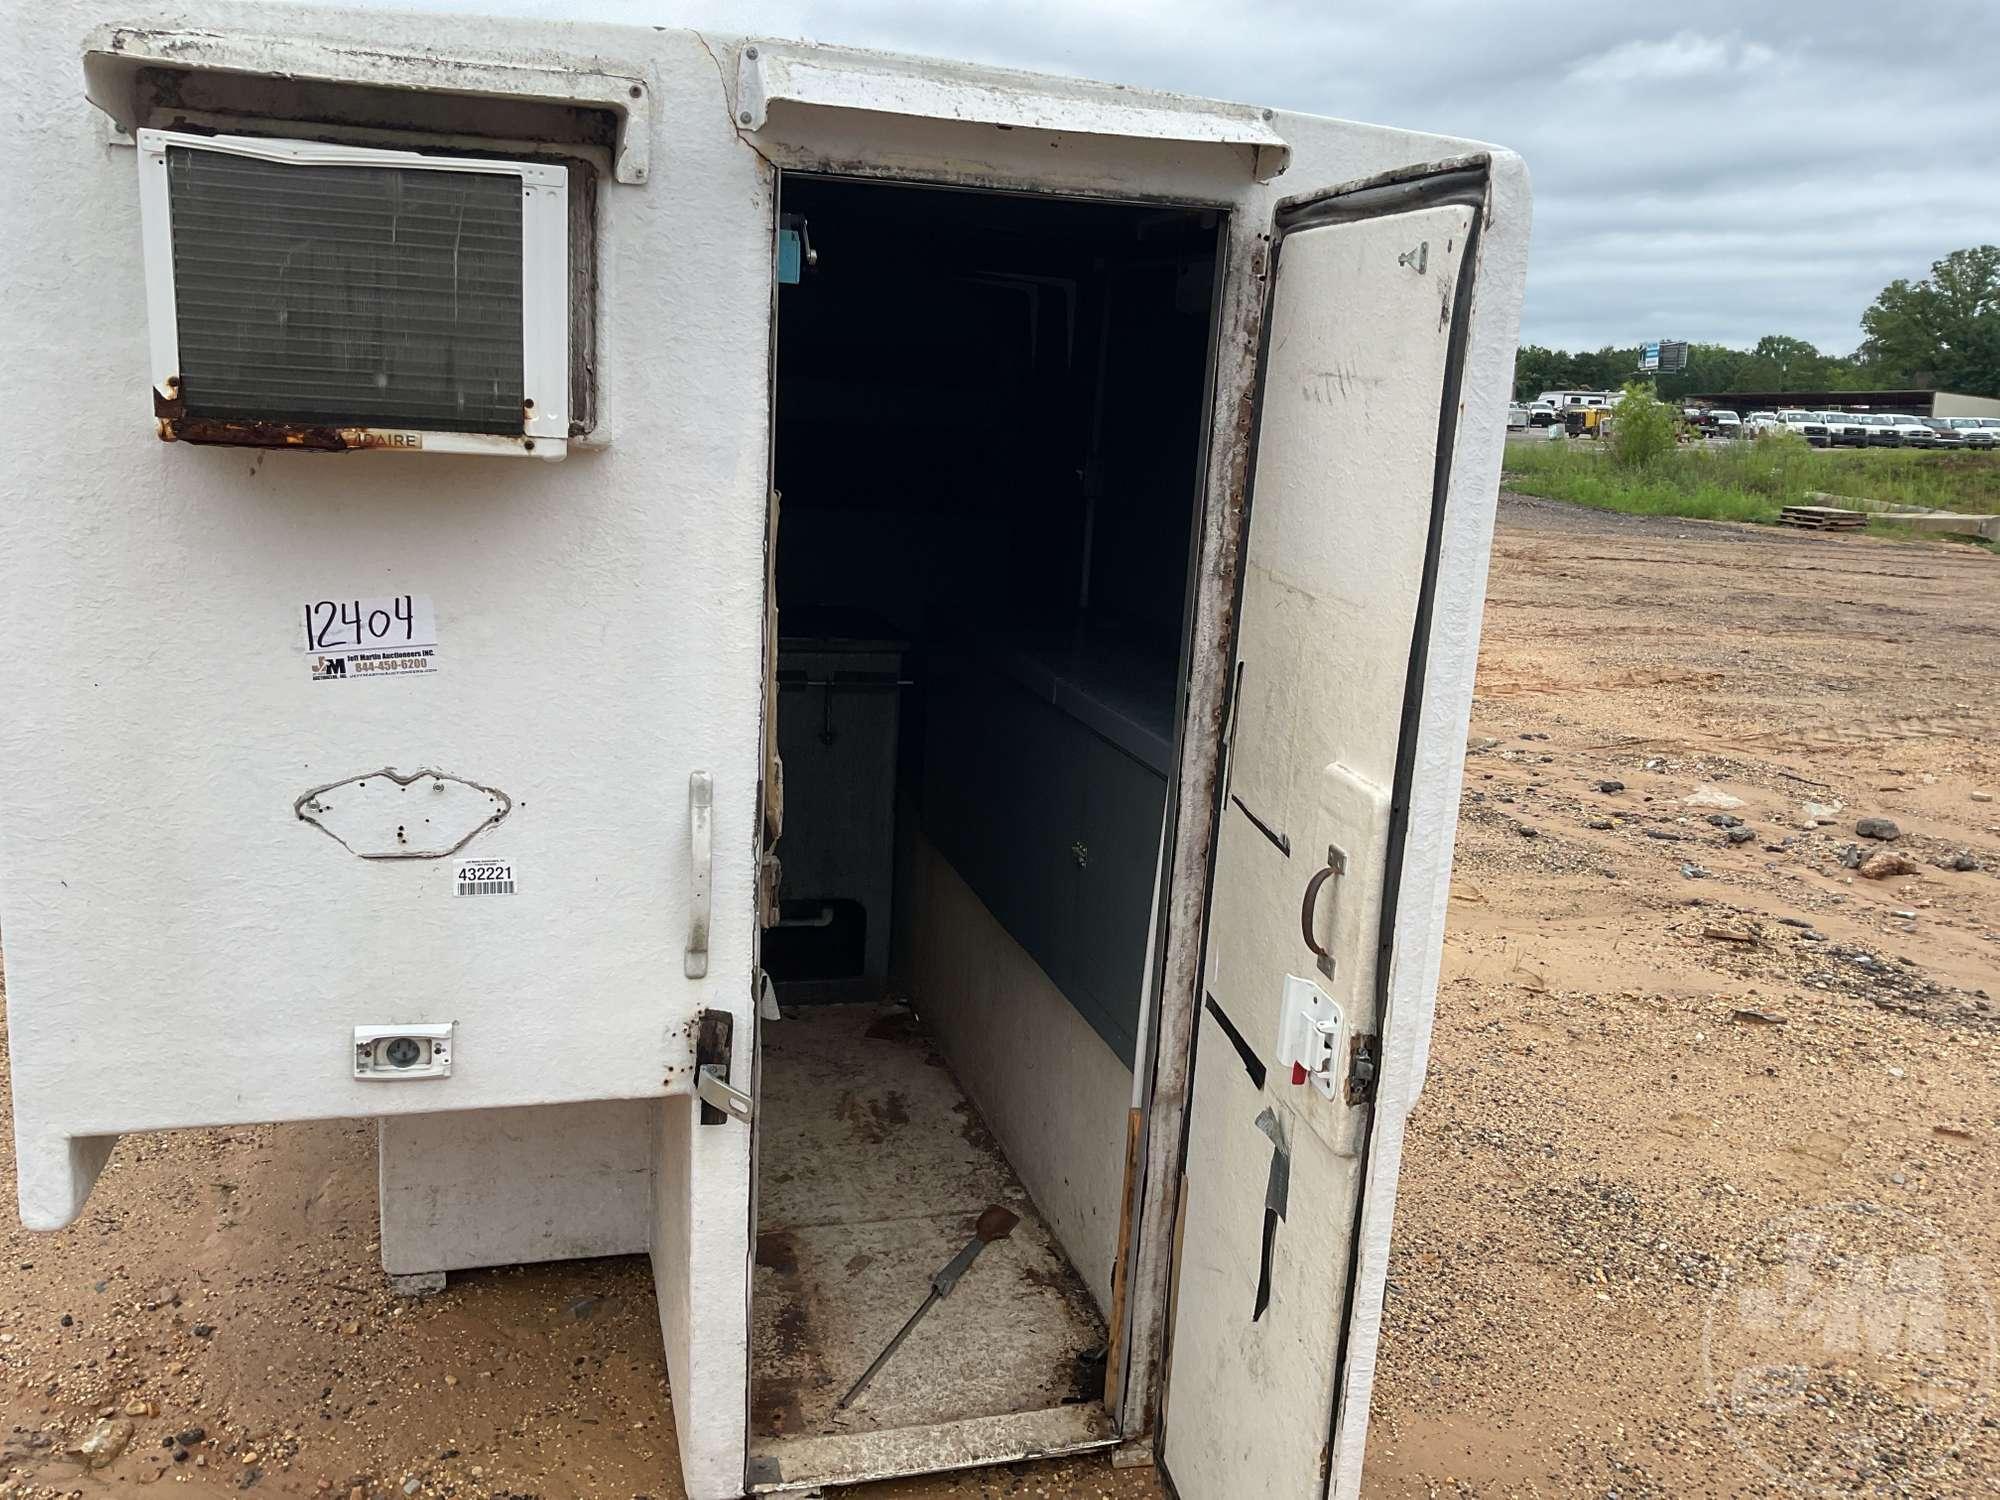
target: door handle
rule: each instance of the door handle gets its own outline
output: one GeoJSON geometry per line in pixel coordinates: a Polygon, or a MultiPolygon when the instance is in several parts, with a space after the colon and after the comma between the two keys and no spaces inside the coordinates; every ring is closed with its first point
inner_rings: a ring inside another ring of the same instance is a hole
{"type": "Polygon", "coordinates": [[[754,1106],[751,1096],[729,1083],[721,1067],[715,1064],[704,1064],[698,1069],[697,1094],[702,1104],[713,1110],[747,1123],[753,1118],[754,1106]]]}
{"type": "Polygon", "coordinates": [[[1314,930],[1316,907],[1321,890],[1328,880],[1345,874],[1348,864],[1346,853],[1336,846],[1329,845],[1325,865],[1315,873],[1305,888],[1301,909],[1301,927],[1304,943],[1316,957],[1320,969],[1329,978],[1334,975],[1335,961],[1332,953],[1318,942],[1314,930]]]}
{"type": "Polygon", "coordinates": [[[711,911],[712,855],[712,779],[710,773],[697,771],[690,774],[688,798],[690,849],[689,927],[684,967],[686,978],[704,978],[708,969],[708,952],[711,911]]]}

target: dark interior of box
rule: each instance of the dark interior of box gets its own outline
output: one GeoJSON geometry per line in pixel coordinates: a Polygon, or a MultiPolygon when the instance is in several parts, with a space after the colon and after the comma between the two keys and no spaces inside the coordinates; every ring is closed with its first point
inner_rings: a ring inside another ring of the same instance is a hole
{"type": "MultiPolygon", "coordinates": [[[[778,738],[786,769],[779,920],[762,941],[784,1019],[764,1025],[753,1427],[759,1440],[838,1442],[885,1429],[999,1421],[1096,1402],[1102,1394],[1106,1300],[1129,1094],[1175,732],[1198,496],[1218,221],[1200,210],[1059,200],[787,175],[783,187],[776,387],[778,738]],[[1073,1078],[1014,1076],[1005,1023],[967,1010],[1043,1005],[1032,1025],[1104,1054],[1087,1076],[1104,1095],[1068,1125],[1060,1098],[1035,1107],[1060,1124],[1017,1152],[1007,1121],[980,1107],[998,1089],[1075,1091],[1073,1078]],[[864,1397],[842,1409],[836,1400],[924,1295],[928,1277],[994,1203],[1022,1218],[1008,1242],[991,1246],[864,1397]],[[1092,1153],[1105,1199],[1084,1211],[1040,1204],[1044,1183],[1087,1176],[1070,1156],[1092,1153]],[[928,958],[915,960],[929,921],[957,923],[928,958]],[[944,868],[958,903],[940,918],[936,880],[944,868]]],[[[807,1466],[836,1477],[842,1465],[822,1454],[807,1466]]]]}
{"type": "Polygon", "coordinates": [[[1214,215],[1185,210],[795,177],[785,179],[783,214],[816,255],[780,293],[777,390],[781,727],[789,726],[784,897],[795,903],[767,958],[780,980],[885,980],[896,914],[854,888],[836,889],[819,845],[864,836],[856,821],[896,799],[1113,1047],[1130,1061],[1159,817],[1164,808],[1190,571],[1217,233],[1214,215]],[[1078,922],[1060,895],[1077,861],[1095,873],[1078,922]],[[868,760],[838,741],[874,734],[868,760]],[[893,714],[895,746],[879,743],[893,714]]]}

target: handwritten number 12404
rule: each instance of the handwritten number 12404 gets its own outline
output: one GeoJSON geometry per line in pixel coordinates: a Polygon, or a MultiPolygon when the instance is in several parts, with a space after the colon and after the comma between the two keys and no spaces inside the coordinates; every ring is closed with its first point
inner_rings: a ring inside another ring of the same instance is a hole
{"type": "Polygon", "coordinates": [[[428,598],[406,594],[381,598],[310,601],[303,606],[306,650],[318,652],[435,644],[428,598]]]}

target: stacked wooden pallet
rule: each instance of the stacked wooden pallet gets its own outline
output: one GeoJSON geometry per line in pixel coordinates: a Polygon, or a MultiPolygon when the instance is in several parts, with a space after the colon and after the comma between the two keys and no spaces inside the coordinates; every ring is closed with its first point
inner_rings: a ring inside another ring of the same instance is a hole
{"type": "Polygon", "coordinates": [[[1782,509],[1780,520],[1782,525],[1806,529],[1836,531],[1859,530],[1864,529],[1869,518],[1866,512],[1822,506],[1787,506],[1782,509]]]}

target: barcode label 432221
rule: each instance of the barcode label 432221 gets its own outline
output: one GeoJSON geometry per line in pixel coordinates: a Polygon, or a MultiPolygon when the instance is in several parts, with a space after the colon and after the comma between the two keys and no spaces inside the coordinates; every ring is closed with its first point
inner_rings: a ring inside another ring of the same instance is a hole
{"type": "Polygon", "coordinates": [[[455,886],[458,896],[511,895],[516,893],[515,873],[511,861],[487,860],[459,860],[455,867],[455,886]]]}

